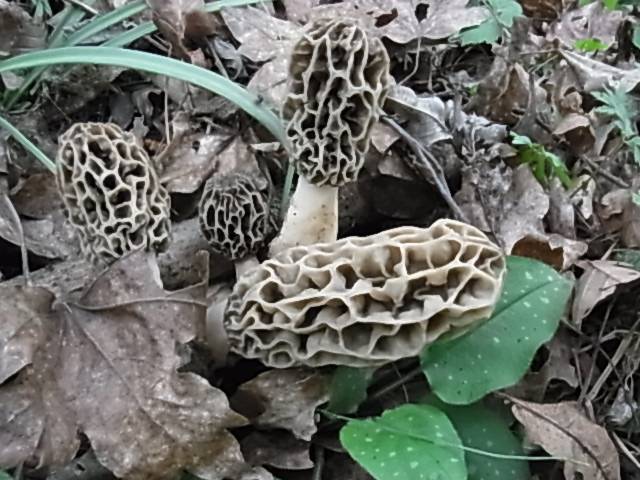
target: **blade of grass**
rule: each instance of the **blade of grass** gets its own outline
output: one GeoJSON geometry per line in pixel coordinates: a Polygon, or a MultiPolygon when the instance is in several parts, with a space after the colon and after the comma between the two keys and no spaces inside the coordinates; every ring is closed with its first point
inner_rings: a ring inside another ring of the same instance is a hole
{"type": "Polygon", "coordinates": [[[53,172],[55,171],[55,163],[48,158],[41,150],[26,137],[14,126],[7,120],[0,115],[0,128],[6,129],[12,137],[28,151],[48,169],[53,172]]]}
{"type": "MultiPolygon", "coordinates": [[[[53,48],[62,46],[65,42],[65,29],[71,25],[81,21],[85,17],[87,12],[85,10],[73,5],[69,5],[62,11],[60,21],[53,30],[46,48],[53,48]]],[[[6,109],[11,109],[15,104],[39,77],[45,69],[37,69],[29,72],[18,89],[8,95],[5,105],[6,109]]]]}
{"type": "MultiPolygon", "coordinates": [[[[103,44],[104,46],[121,47],[129,44],[143,37],[156,31],[157,29],[153,22],[145,22],[133,28],[114,37],[103,44]]],[[[220,0],[205,4],[204,10],[210,13],[215,12],[223,8],[245,6],[266,1],[264,0],[220,0]]]]}
{"type": "Polygon", "coordinates": [[[283,145],[288,146],[283,127],[277,115],[260,104],[259,98],[236,83],[222,76],[200,67],[177,60],[146,52],[99,46],[101,47],[67,47],[24,54],[0,62],[0,73],[20,69],[61,64],[93,64],[119,66],[167,76],[188,82],[217,94],[223,96],[241,108],[268,129],[283,145]]]}

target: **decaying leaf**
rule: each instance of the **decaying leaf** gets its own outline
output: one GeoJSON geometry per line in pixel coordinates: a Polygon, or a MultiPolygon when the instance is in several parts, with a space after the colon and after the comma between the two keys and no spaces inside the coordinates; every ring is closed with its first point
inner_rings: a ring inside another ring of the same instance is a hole
{"type": "MultiPolygon", "coordinates": [[[[4,333],[2,358],[9,359],[3,367],[6,374],[26,363],[16,378],[0,386],[0,467],[11,467],[27,461],[36,465],[61,465],[72,459],[79,445],[78,431],[87,435],[99,461],[117,476],[132,479],[168,479],[183,469],[188,469],[206,479],[217,480],[244,468],[238,443],[224,428],[244,425],[244,418],[229,409],[225,395],[196,374],[178,372],[181,362],[175,346],[192,341],[204,326],[207,268],[201,268],[201,282],[179,291],[167,293],[159,283],[159,273],[152,255],[138,251],[115,263],[88,288],[78,303],[61,301],[52,304],[53,297],[47,290],[35,288],[2,288],[0,292],[3,317],[14,314],[17,318],[4,333]]],[[[206,265],[206,255],[196,258],[196,266],[206,265]]]]}
{"type": "Polygon", "coordinates": [[[469,0],[455,0],[444,2],[437,0],[418,0],[411,2],[403,0],[348,0],[339,4],[317,7],[313,12],[314,17],[325,16],[340,16],[361,17],[366,16],[371,21],[375,20],[376,25],[374,29],[378,35],[386,37],[399,44],[404,44],[419,38],[426,38],[432,40],[443,39],[457,33],[462,29],[480,24],[484,20],[489,16],[489,11],[483,7],[473,7],[468,5],[469,0]],[[421,9],[426,15],[417,15],[421,9]]]}
{"type": "Polygon", "coordinates": [[[153,20],[158,29],[170,43],[175,55],[185,60],[189,60],[191,56],[188,49],[185,45],[185,40],[201,40],[208,35],[214,34],[219,27],[214,16],[207,13],[203,10],[204,0],[146,0],[153,13],[153,20]]]}
{"type": "Polygon", "coordinates": [[[248,463],[255,466],[266,465],[285,470],[304,470],[313,468],[314,464],[309,455],[309,443],[297,439],[287,432],[279,430],[264,432],[253,432],[243,439],[241,443],[242,450],[248,463]]]}
{"type": "Polygon", "coordinates": [[[36,219],[43,219],[62,208],[62,202],[56,186],[55,177],[51,172],[35,173],[30,176],[20,185],[19,189],[14,189],[11,195],[11,199],[17,212],[21,215],[36,219]]]}
{"type": "Polygon", "coordinates": [[[254,426],[269,428],[281,428],[291,431],[297,438],[309,441],[316,430],[315,417],[315,408],[329,400],[330,376],[304,369],[297,369],[270,370],[241,385],[232,399],[233,408],[249,418],[254,426]]]}
{"type": "Polygon", "coordinates": [[[221,11],[222,18],[233,35],[241,44],[238,52],[253,61],[263,63],[262,67],[254,75],[248,87],[256,93],[260,95],[269,103],[279,108],[286,94],[286,83],[288,71],[288,57],[294,42],[300,34],[300,26],[288,21],[275,18],[262,9],[251,7],[244,8],[228,8],[221,11]]]}
{"type": "Polygon", "coordinates": [[[548,41],[559,40],[565,47],[574,48],[576,41],[584,39],[597,39],[607,46],[611,46],[615,40],[616,33],[623,19],[623,12],[620,10],[607,9],[601,1],[592,2],[580,8],[567,12],[550,27],[547,37],[548,41]]]}
{"type": "MultiPolygon", "coordinates": [[[[633,201],[633,189],[618,189],[608,193],[600,200],[603,207],[601,214],[606,221],[607,229],[611,231],[619,231],[620,233],[623,246],[631,248],[640,248],[640,205],[633,201]]],[[[636,181],[634,186],[637,191],[640,187],[640,181],[636,181]]]]}
{"type": "Polygon", "coordinates": [[[572,312],[573,321],[577,326],[581,325],[583,319],[588,316],[596,305],[613,294],[619,285],[626,284],[640,279],[640,271],[618,264],[615,262],[603,260],[579,262],[579,266],[584,269],[583,275],[579,278],[576,288],[576,294],[573,305],[572,312]]]}
{"type": "Polygon", "coordinates": [[[564,402],[553,404],[540,404],[514,399],[512,410],[515,416],[524,427],[529,440],[543,448],[552,455],[566,459],[564,465],[564,474],[566,479],[582,478],[584,480],[620,480],[620,468],[618,454],[615,446],[604,428],[592,422],[584,415],[576,402],[564,402]]]}
{"type": "Polygon", "coordinates": [[[45,26],[34,21],[16,2],[0,0],[0,57],[22,53],[27,51],[44,47],[46,36],[46,30],[45,26]]]}

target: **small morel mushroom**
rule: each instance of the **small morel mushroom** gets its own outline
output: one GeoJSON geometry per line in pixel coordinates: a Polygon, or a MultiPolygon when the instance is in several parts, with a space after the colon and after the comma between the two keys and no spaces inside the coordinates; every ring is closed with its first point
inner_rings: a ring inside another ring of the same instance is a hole
{"type": "Polygon", "coordinates": [[[248,269],[259,264],[254,254],[264,246],[274,228],[270,205],[271,198],[269,184],[266,179],[239,172],[234,172],[224,175],[215,175],[208,180],[204,189],[199,208],[199,219],[202,232],[213,250],[235,262],[236,274],[238,278],[248,269]]]}
{"type": "Polygon", "coordinates": [[[291,145],[292,159],[300,176],[281,233],[273,242],[270,250],[273,255],[291,246],[312,244],[321,241],[333,241],[337,238],[338,219],[338,187],[356,180],[369,147],[372,128],[378,119],[390,85],[389,58],[384,46],[379,38],[368,38],[365,31],[352,20],[344,19],[333,20],[320,19],[305,27],[302,39],[294,46],[289,69],[289,92],[283,106],[282,115],[287,125],[287,135],[291,145]]]}
{"type": "Polygon", "coordinates": [[[107,123],[80,123],[74,125],[60,137],[57,159],[57,182],[68,219],[78,233],[83,251],[88,258],[95,262],[110,262],[134,250],[141,248],[152,248],[158,251],[166,250],[170,237],[170,196],[159,181],[153,166],[145,150],[139,146],[133,134],[125,132],[116,125],[107,123]]]}
{"type": "Polygon", "coordinates": [[[466,224],[451,220],[439,220],[428,228],[400,227],[367,237],[350,237],[331,243],[293,247],[266,261],[238,280],[229,299],[225,317],[225,326],[232,351],[246,358],[255,358],[272,367],[285,368],[297,365],[316,367],[325,365],[374,366],[419,354],[425,346],[442,337],[460,335],[491,314],[500,293],[505,267],[504,255],[480,230],[466,224]]]}

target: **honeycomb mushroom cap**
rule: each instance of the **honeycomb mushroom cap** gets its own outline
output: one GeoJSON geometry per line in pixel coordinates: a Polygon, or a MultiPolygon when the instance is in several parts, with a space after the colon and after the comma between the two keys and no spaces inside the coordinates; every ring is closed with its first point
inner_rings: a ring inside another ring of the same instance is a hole
{"type": "Polygon", "coordinates": [[[199,207],[199,219],[202,232],[213,250],[235,261],[254,254],[264,245],[273,229],[273,211],[271,207],[269,185],[265,179],[242,173],[237,172],[229,174],[212,176],[206,183],[199,207]]]}
{"type": "Polygon", "coordinates": [[[255,358],[272,367],[285,368],[295,365],[316,367],[325,365],[374,366],[419,354],[425,346],[445,335],[461,335],[479,321],[490,316],[500,293],[505,266],[504,254],[482,232],[474,227],[453,220],[440,220],[428,228],[400,227],[368,237],[350,237],[331,243],[290,248],[251,271],[237,282],[226,309],[225,326],[232,351],[246,358],[255,358]]]}
{"type": "Polygon", "coordinates": [[[60,137],[57,158],[57,183],[68,219],[78,233],[83,251],[91,260],[112,261],[135,249],[142,248],[153,248],[158,251],[165,251],[170,239],[170,196],[159,181],[153,166],[145,150],[138,145],[134,135],[123,131],[116,124],[100,123],[80,123],[74,125],[60,137]]]}
{"type": "Polygon", "coordinates": [[[349,19],[320,19],[310,23],[304,30],[303,36],[294,47],[290,64],[289,92],[283,106],[282,115],[287,125],[286,130],[298,172],[312,184],[338,186],[355,180],[363,164],[369,146],[372,128],[377,121],[390,85],[389,58],[380,38],[368,38],[365,30],[349,19]]]}

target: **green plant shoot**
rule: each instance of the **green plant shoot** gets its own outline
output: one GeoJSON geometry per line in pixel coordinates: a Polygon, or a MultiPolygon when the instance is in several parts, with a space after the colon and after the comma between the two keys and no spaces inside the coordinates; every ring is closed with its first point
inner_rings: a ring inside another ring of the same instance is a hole
{"type": "Polygon", "coordinates": [[[518,147],[518,156],[521,162],[530,166],[536,179],[543,185],[548,185],[549,181],[552,177],[557,177],[561,182],[565,188],[571,188],[573,185],[568,169],[563,161],[556,155],[546,150],[542,145],[532,142],[529,137],[511,132],[512,140],[512,144],[518,147]]]}

